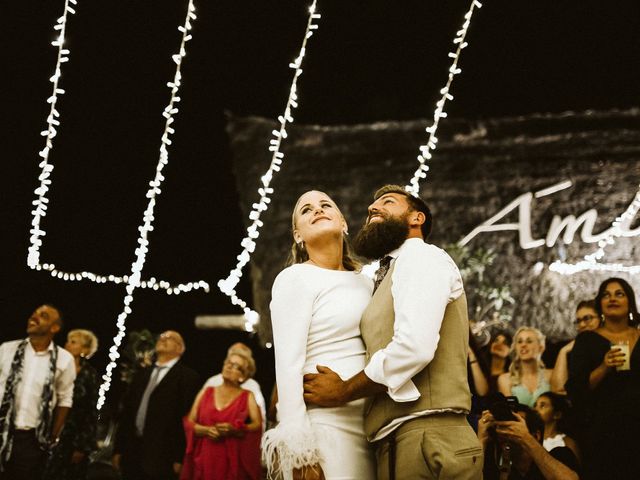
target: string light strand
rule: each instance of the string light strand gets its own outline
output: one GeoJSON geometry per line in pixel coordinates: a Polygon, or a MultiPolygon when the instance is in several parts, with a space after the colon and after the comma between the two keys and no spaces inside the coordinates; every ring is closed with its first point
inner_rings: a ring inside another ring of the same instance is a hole
{"type": "Polygon", "coordinates": [[[45,137],[45,147],[38,153],[42,160],[39,165],[41,172],[38,178],[40,183],[34,192],[36,198],[32,203],[35,208],[31,211],[32,219],[30,233],[30,244],[28,250],[27,263],[32,269],[37,267],[40,263],[40,253],[39,249],[43,243],[42,239],[46,234],[41,225],[42,218],[46,216],[49,201],[46,195],[52,182],[51,177],[54,167],[49,161],[49,156],[54,144],[53,140],[57,134],[57,130],[60,126],[60,114],[57,108],[58,97],[66,92],[60,86],[62,68],[62,64],[68,62],[70,57],[70,50],[64,47],[65,37],[68,15],[77,13],[73,7],[77,5],[77,0],[65,0],[63,15],[56,20],[54,31],[59,32],[57,38],[50,44],[58,48],[57,59],[54,73],[49,80],[52,84],[52,93],[47,100],[50,105],[49,114],[47,118],[47,128],[40,133],[45,137]]]}
{"type": "MultiPolygon", "coordinates": [[[[31,211],[32,219],[30,233],[30,244],[28,249],[27,264],[31,269],[48,271],[53,277],[66,281],[77,281],[88,280],[99,284],[108,282],[118,284],[127,283],[129,277],[109,274],[103,275],[87,271],[77,272],[70,272],[58,269],[53,263],[40,264],[40,248],[43,244],[43,238],[46,234],[41,224],[47,212],[49,201],[47,194],[52,184],[51,175],[55,166],[49,162],[49,157],[54,145],[53,141],[61,124],[58,108],[59,95],[63,95],[66,91],[60,87],[62,71],[62,64],[68,62],[70,57],[70,49],[64,47],[68,14],[76,14],[74,6],[77,6],[77,0],[66,0],[63,14],[58,18],[54,27],[54,31],[59,32],[57,38],[50,43],[58,49],[56,65],[53,74],[49,79],[52,84],[52,92],[47,101],[50,105],[50,110],[46,120],[47,128],[40,133],[45,139],[45,148],[38,153],[42,160],[39,165],[41,171],[38,178],[40,183],[34,192],[36,197],[32,204],[35,208],[31,211]]],[[[209,284],[203,280],[185,283],[173,284],[164,280],[157,280],[153,277],[140,283],[139,288],[146,288],[156,290],[162,290],[168,294],[179,294],[201,289],[208,292],[210,288],[209,284]]],[[[174,61],[181,55],[173,55],[174,61]]]]}
{"type": "Polygon", "coordinates": [[[177,28],[182,34],[180,46],[177,54],[172,55],[172,59],[177,66],[173,80],[167,83],[171,93],[169,102],[162,114],[166,118],[164,131],[161,140],[159,160],[156,167],[156,172],[153,180],[149,182],[149,187],[146,196],[149,200],[143,215],[143,223],[138,229],[140,233],[138,240],[138,246],[135,250],[135,260],[132,264],[126,287],[126,294],[123,301],[124,305],[123,310],[119,315],[116,323],[117,333],[109,350],[109,360],[99,391],[97,406],[98,411],[103,406],[112,381],[113,370],[120,355],[118,351],[124,339],[126,331],[126,319],[132,312],[131,306],[135,289],[141,286],[141,273],[145,263],[149,245],[148,235],[153,229],[154,211],[156,203],[156,197],[161,194],[161,186],[164,179],[162,171],[168,163],[168,147],[172,143],[170,137],[176,131],[171,126],[174,121],[174,116],[180,111],[176,105],[180,100],[178,94],[181,83],[181,69],[182,61],[186,54],[186,44],[191,38],[192,21],[196,19],[195,9],[193,0],[189,0],[185,22],[177,28]]]}
{"type": "Polygon", "coordinates": [[[237,263],[226,278],[219,281],[218,286],[221,292],[230,297],[232,304],[237,305],[243,310],[246,321],[244,330],[253,331],[259,320],[259,314],[251,309],[244,300],[238,297],[235,289],[242,276],[242,272],[255,248],[263,223],[260,219],[262,213],[267,210],[274,190],[270,185],[274,175],[280,170],[285,156],[280,150],[283,140],[287,138],[286,125],[295,122],[291,112],[298,106],[297,83],[302,71],[302,63],[306,53],[307,42],[318,28],[318,23],[313,23],[322,17],[316,10],[317,0],[314,0],[309,9],[309,15],[305,32],[299,54],[289,66],[294,72],[289,94],[283,115],[277,117],[281,127],[273,130],[268,149],[272,154],[270,166],[261,178],[261,186],[258,190],[259,200],[252,205],[252,209],[249,215],[250,225],[247,229],[247,234],[241,242],[243,250],[237,257],[237,263]]]}
{"type": "Polygon", "coordinates": [[[461,73],[461,69],[458,65],[462,50],[469,45],[465,40],[471,21],[474,12],[476,8],[481,8],[482,4],[477,0],[472,0],[470,7],[464,16],[465,21],[462,26],[456,33],[453,43],[456,47],[455,52],[451,52],[447,55],[453,59],[452,63],[448,71],[448,76],[446,84],[440,91],[441,97],[437,102],[432,125],[424,129],[429,135],[426,145],[419,146],[420,153],[417,158],[419,165],[408,185],[405,187],[408,192],[415,196],[419,195],[419,184],[422,179],[426,179],[429,168],[426,162],[432,158],[432,151],[436,149],[438,139],[436,135],[440,120],[447,117],[444,107],[447,100],[453,100],[450,90],[452,84],[455,76],[461,73]]]}
{"type": "MultiPolygon", "coordinates": [[[[43,270],[49,272],[51,276],[66,281],[90,281],[99,284],[111,283],[118,284],[124,284],[128,283],[129,277],[128,275],[117,276],[112,274],[106,275],[97,274],[89,271],[75,272],[69,272],[60,270],[56,268],[55,264],[44,263],[35,265],[34,269],[39,271],[43,270]]],[[[201,289],[206,292],[210,292],[210,286],[208,282],[202,280],[178,284],[173,284],[164,280],[159,280],[154,277],[152,277],[147,280],[142,280],[138,288],[145,289],[161,290],[170,295],[172,294],[176,295],[201,289]]]]}
{"type": "Polygon", "coordinates": [[[565,262],[557,261],[553,262],[549,267],[550,270],[564,275],[570,275],[584,271],[602,271],[628,273],[634,275],[640,273],[640,265],[633,265],[627,266],[617,263],[599,263],[605,255],[605,249],[615,244],[617,238],[625,236],[638,211],[640,210],[640,186],[639,186],[634,198],[625,211],[613,221],[607,236],[599,241],[597,250],[594,253],[586,255],[583,260],[573,264],[565,262]]]}

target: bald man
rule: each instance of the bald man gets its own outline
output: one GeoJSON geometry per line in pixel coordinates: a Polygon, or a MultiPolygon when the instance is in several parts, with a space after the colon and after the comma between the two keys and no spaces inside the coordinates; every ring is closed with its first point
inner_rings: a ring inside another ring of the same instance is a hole
{"type": "Polygon", "coordinates": [[[182,418],[188,413],[199,387],[198,376],[195,371],[184,365],[179,361],[185,350],[185,342],[177,331],[168,330],[159,336],[155,347],[156,361],[153,367],[139,371],[134,378],[124,402],[124,406],[117,433],[112,462],[115,468],[121,471],[123,480],[163,480],[176,479],[179,473],[186,446],[182,418]]]}

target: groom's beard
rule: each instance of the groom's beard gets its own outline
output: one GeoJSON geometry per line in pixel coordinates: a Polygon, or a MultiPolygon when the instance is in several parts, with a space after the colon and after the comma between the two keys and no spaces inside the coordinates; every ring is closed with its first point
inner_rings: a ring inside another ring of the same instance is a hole
{"type": "Polygon", "coordinates": [[[382,222],[366,223],[358,233],[353,242],[354,251],[358,255],[368,259],[379,259],[401,246],[407,238],[409,233],[409,226],[407,222],[408,213],[399,217],[389,216],[383,215],[384,220],[382,222]]]}

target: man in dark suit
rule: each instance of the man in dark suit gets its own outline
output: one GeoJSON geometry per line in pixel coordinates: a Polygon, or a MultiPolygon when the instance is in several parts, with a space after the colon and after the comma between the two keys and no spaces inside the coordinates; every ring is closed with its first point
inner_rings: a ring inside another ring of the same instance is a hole
{"type": "Polygon", "coordinates": [[[142,370],[134,377],[125,401],[117,432],[112,462],[114,467],[122,473],[123,480],[175,480],[179,475],[186,444],[182,421],[183,416],[188,413],[200,385],[197,373],[179,361],[185,350],[185,345],[180,333],[173,331],[166,331],[160,335],[156,345],[156,361],[154,367],[142,370]]]}

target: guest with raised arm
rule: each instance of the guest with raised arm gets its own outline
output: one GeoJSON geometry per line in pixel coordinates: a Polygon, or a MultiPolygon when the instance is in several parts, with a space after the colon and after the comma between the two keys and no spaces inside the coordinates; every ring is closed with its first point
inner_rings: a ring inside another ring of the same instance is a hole
{"type": "Polygon", "coordinates": [[[619,278],[609,278],[600,285],[595,301],[596,310],[602,322],[596,330],[583,332],[578,335],[572,352],[566,389],[575,406],[588,424],[587,436],[584,446],[585,478],[599,479],[604,478],[636,478],[640,471],[640,457],[635,446],[640,428],[640,354],[638,350],[638,313],[635,295],[631,286],[626,280],[619,278]]]}

